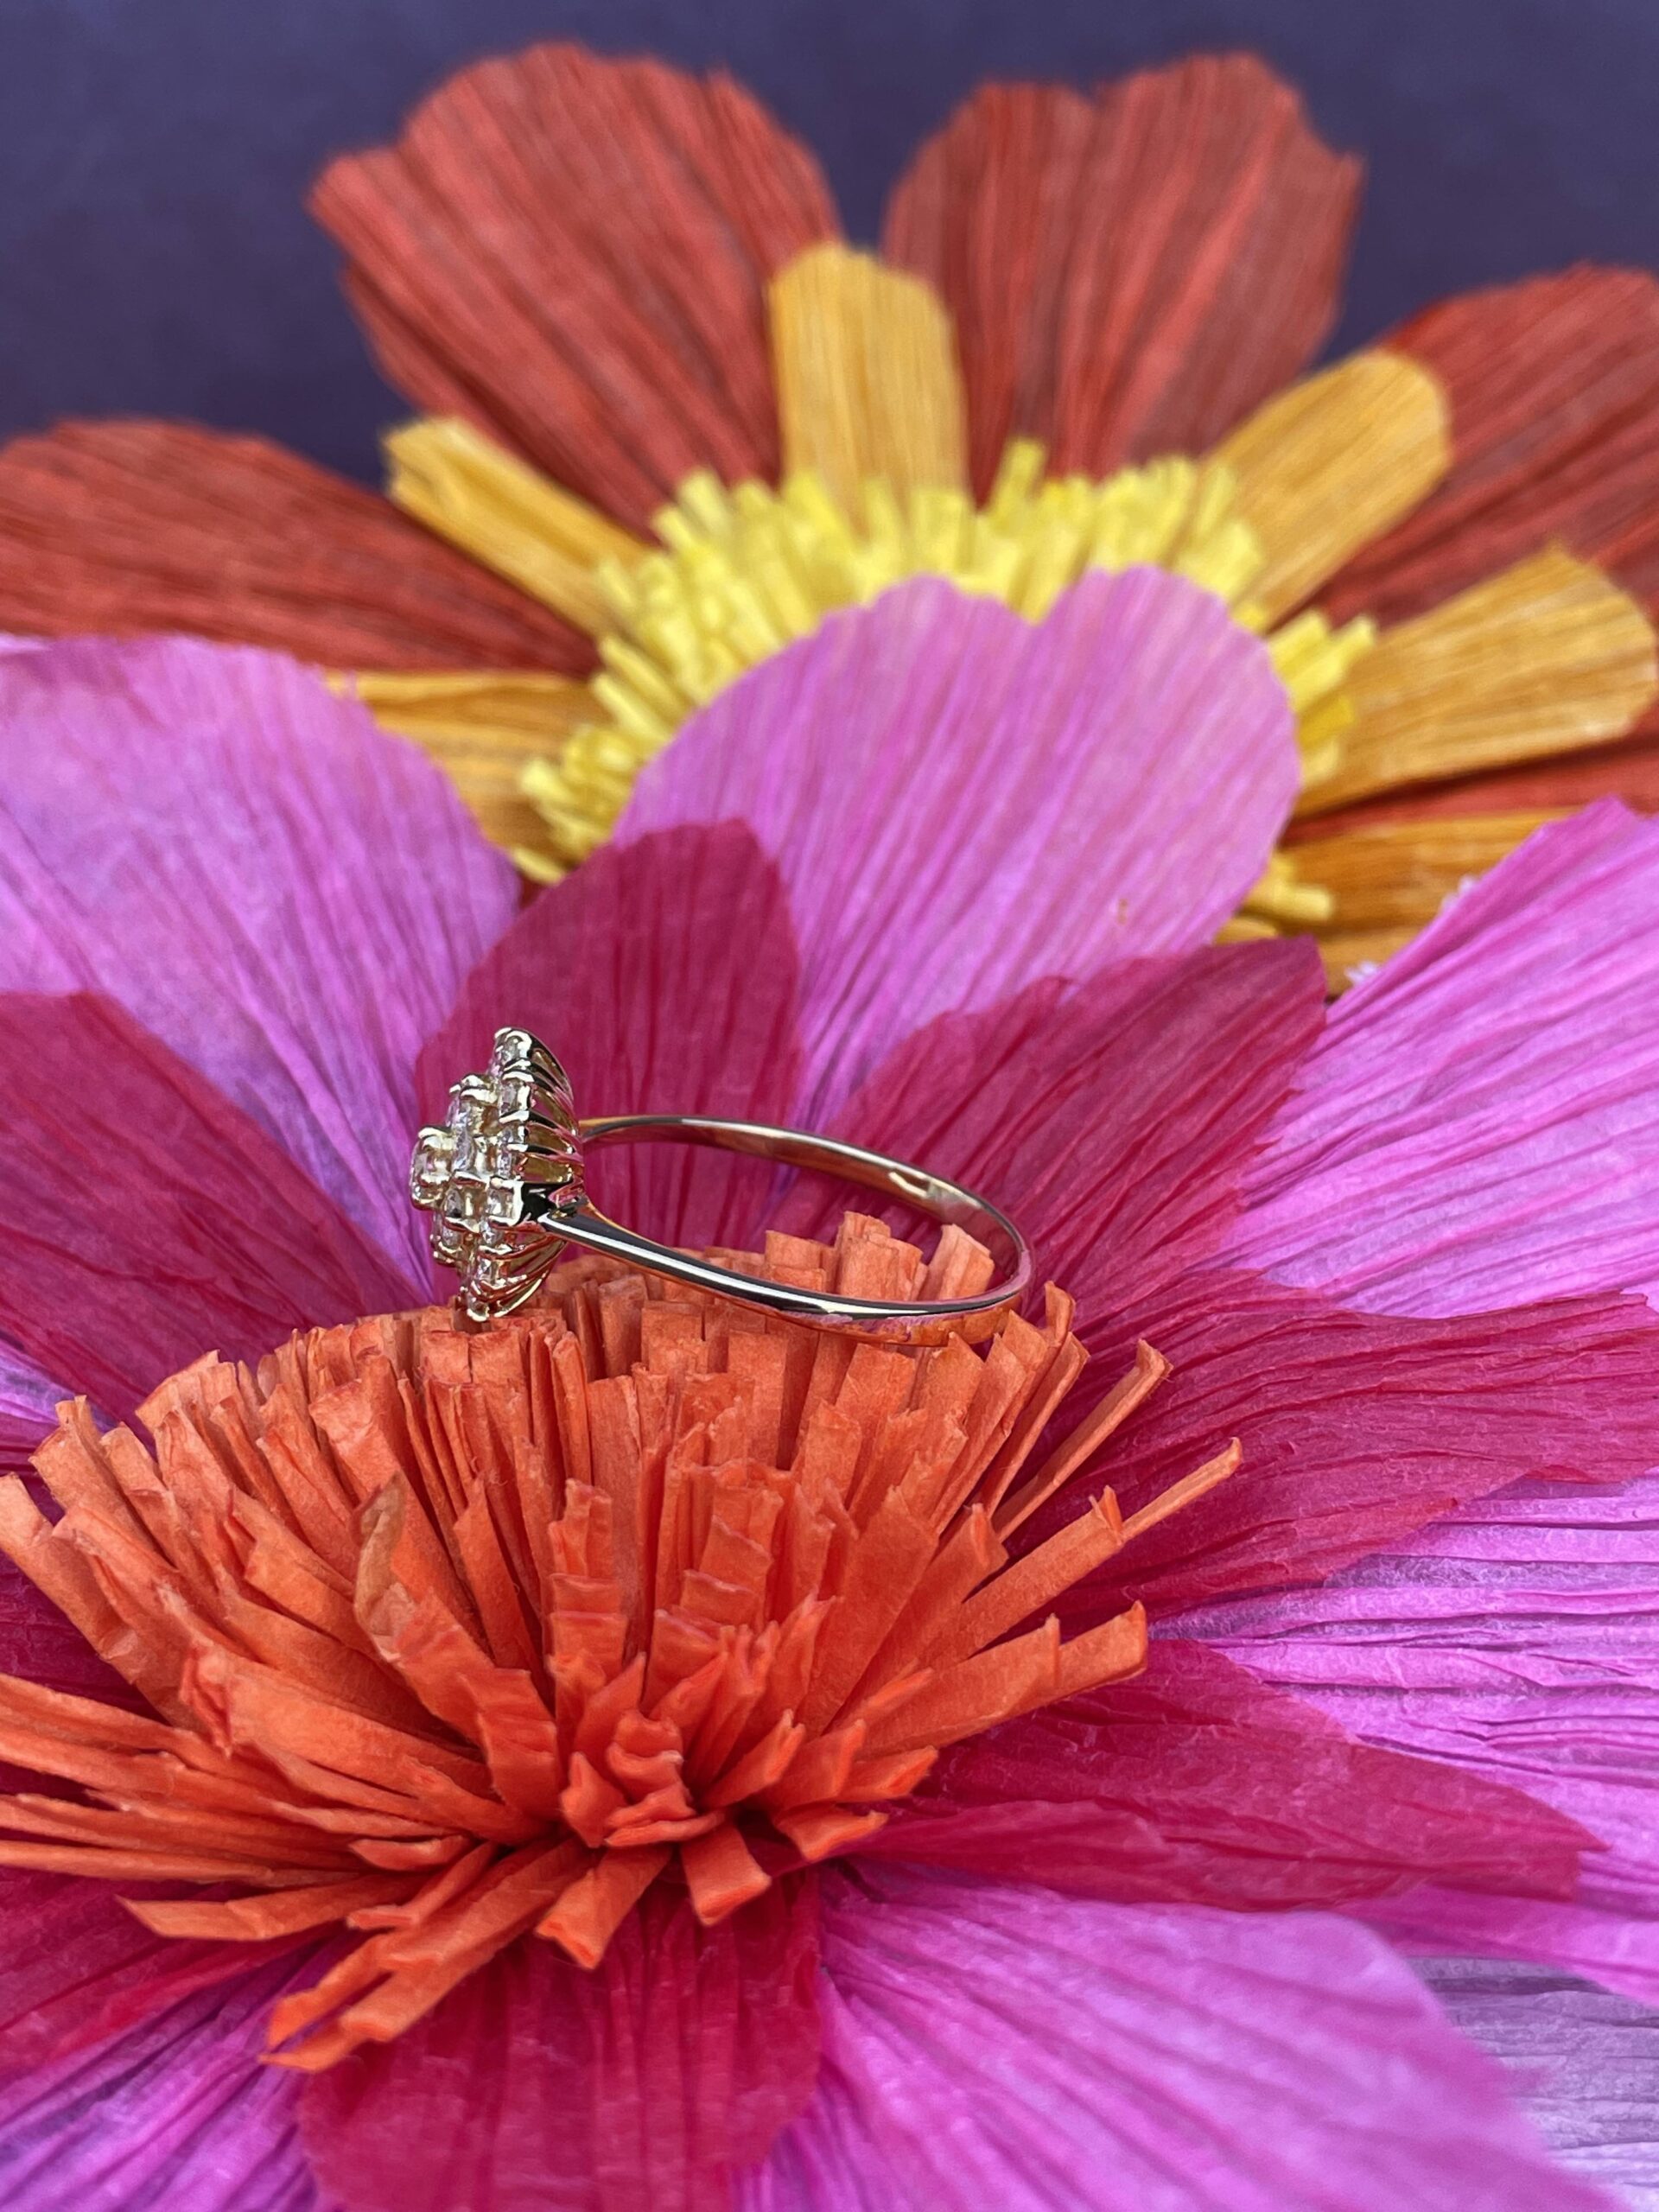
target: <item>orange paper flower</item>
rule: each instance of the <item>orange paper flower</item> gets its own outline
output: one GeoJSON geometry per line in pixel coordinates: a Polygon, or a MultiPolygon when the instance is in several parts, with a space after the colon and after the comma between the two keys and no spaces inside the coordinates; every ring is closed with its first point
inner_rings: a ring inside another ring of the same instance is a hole
{"type": "MultiPolygon", "coordinates": [[[[1032,1456],[1085,1361],[1066,1298],[1050,1291],[1044,1329],[1012,1318],[986,1353],[863,1348],[675,1296],[639,1275],[585,1262],[550,1282],[550,1305],[477,1338],[455,1333],[443,1308],[308,1332],[250,1370],[210,1357],[166,1382],[137,1409],[154,1454],[125,1427],[100,1436],[81,1400],[35,1457],[63,1518],[49,1526],[15,1478],[0,1483],[0,1542],[163,1719],[0,1677],[0,1750],[16,1764],[85,1786],[94,1803],[28,1794],[0,1799],[0,1863],[130,1882],[221,1883],[249,1891],[224,1900],[131,1903],[158,1935],[256,1944],[340,1923],[363,1938],[271,2015],[276,2063],[311,2072],[405,2031],[498,1953],[533,1930],[588,1968],[671,1860],[698,1920],[714,1927],[785,1872],[844,1852],[880,1829],[950,1744],[1142,1669],[1147,1635],[1139,1605],[1063,1642],[1051,1603],[1236,1467],[1236,1442],[1125,1520],[1109,1489],[1010,1565],[1009,1544],[1168,1373],[1149,1348],[1072,1434],[1032,1456]]],[[[849,1216],[835,1247],[774,1234],[748,1264],[857,1295],[917,1294],[921,1256],[875,1221],[849,1216]]],[[[982,1249],[947,1234],[932,1273],[982,1283],[982,1249]]]]}

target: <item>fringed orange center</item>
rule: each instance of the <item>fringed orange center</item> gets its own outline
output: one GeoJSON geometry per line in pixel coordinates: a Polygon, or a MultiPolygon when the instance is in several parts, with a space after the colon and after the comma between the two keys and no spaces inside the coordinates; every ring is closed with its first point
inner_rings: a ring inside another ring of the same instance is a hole
{"type": "MultiPolygon", "coordinates": [[[[0,1862],[116,1878],[230,1885],[249,1894],[130,1905],[157,1932],[255,1941],[340,1923],[363,1935],[314,1988],[276,2006],[270,2035],[279,2063],[313,2070],[404,2030],[502,1947],[532,1930],[590,1967],[652,1882],[677,1878],[703,1922],[717,1923],[788,1868],[855,1846],[924,1777],[941,1746],[1141,1667],[1146,1629],[1138,1607],[1065,1643],[1046,1606],[1137,1532],[1232,1471],[1236,1445],[1127,1522],[1107,1490],[1056,1535],[1009,1565],[1007,1541],[1154,1389],[1167,1368],[1148,1347],[1085,1425],[1033,1470],[1033,1449],[1084,1364],[1065,1294],[1050,1289],[1043,1328],[1011,1317],[988,1345],[914,1351],[853,1344],[585,1261],[550,1278],[547,1305],[473,1336],[435,1309],[310,1332],[248,1370],[209,1356],[169,1381],[140,1409],[155,1454],[123,1427],[102,1437],[78,1402],[36,1459],[63,1517],[51,1525],[16,1478],[0,1484],[0,1544],[162,1716],[156,1719],[0,1677],[0,1757],[79,1785],[82,1796],[0,1799],[0,1827],[39,1840],[0,1842],[0,1862]]],[[[916,1295],[923,1281],[982,1282],[988,1262],[954,1231],[929,1265],[874,1220],[849,1216],[834,1248],[771,1235],[765,1272],[861,1295],[916,1295]]]]}

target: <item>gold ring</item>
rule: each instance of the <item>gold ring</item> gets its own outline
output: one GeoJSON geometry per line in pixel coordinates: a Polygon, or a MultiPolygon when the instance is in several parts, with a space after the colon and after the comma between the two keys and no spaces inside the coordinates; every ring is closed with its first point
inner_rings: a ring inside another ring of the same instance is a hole
{"type": "Polygon", "coordinates": [[[553,1052],[525,1029],[498,1030],[489,1068],[454,1084],[446,1123],[420,1130],[410,1169],[410,1197],[432,1216],[433,1256],[460,1275],[459,1312],[475,1326],[513,1311],[530,1300],[567,1245],[581,1246],[700,1291],[821,1329],[872,1340],[924,1344],[988,1334],[1030,1285],[1033,1260],[1023,1236],[999,1207],[974,1192],[922,1168],[855,1145],[788,1128],[704,1116],[657,1114],[577,1119],[568,1077],[553,1052]],[[642,1236],[603,1216],[588,1201],[583,1155],[592,1147],[656,1141],[710,1147],[832,1176],[904,1203],[938,1223],[964,1231],[991,1252],[995,1280],[969,1294],[904,1301],[856,1298],[742,1273],[642,1236]]]}

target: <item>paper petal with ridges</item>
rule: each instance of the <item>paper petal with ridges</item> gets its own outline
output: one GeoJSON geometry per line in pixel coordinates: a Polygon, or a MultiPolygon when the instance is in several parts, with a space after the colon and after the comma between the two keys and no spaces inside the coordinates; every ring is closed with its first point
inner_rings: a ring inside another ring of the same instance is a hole
{"type": "Polygon", "coordinates": [[[456,417],[424,417],[388,433],[383,442],[388,463],[387,493],[395,504],[435,532],[592,635],[606,626],[605,604],[594,572],[607,559],[632,563],[647,550],[644,542],[465,422],[456,417]]]}
{"type": "Polygon", "coordinates": [[[927,283],[837,245],[825,243],[798,257],[772,278],[768,295],[774,371],[778,386],[784,472],[813,469],[843,505],[856,500],[867,479],[882,479],[901,499],[918,487],[966,486],[964,399],[950,313],[927,283]]]}
{"type": "Polygon", "coordinates": [[[1637,723],[1659,690],[1653,626],[1637,603],[1598,569],[1552,548],[1383,634],[1347,678],[1346,693],[1354,720],[1343,734],[1338,764],[1301,802],[1300,815],[1318,814],[1381,792],[1571,752],[1622,736],[1637,723]]]}
{"type": "Polygon", "coordinates": [[[1446,410],[1439,383],[1427,371],[1398,355],[1365,352],[1294,385],[1267,403],[1223,441],[1213,455],[1234,477],[1238,510],[1263,547],[1267,564],[1251,588],[1266,618],[1276,620],[1301,604],[1357,550],[1416,506],[1446,473],[1450,456],[1446,410]]]}

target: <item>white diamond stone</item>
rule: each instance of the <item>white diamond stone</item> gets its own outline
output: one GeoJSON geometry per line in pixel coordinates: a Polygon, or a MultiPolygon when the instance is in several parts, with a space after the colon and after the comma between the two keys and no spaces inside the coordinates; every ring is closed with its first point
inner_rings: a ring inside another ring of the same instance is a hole
{"type": "Polygon", "coordinates": [[[420,1131],[411,1165],[410,1183],[410,1195],[415,1205],[425,1211],[435,1211],[441,1206],[453,1169],[454,1140],[448,1129],[429,1126],[420,1131]]]}
{"type": "Polygon", "coordinates": [[[528,1073],[504,1072],[497,1080],[497,1117],[503,1122],[523,1122],[531,1111],[534,1092],[533,1082],[528,1073]]]}
{"type": "Polygon", "coordinates": [[[488,1186],[484,1205],[485,1217],[487,1222],[515,1227],[522,1218],[523,1185],[515,1179],[493,1179],[488,1186]]]}
{"type": "Polygon", "coordinates": [[[491,1073],[498,1078],[505,1074],[528,1069],[534,1049],[534,1041],[524,1031],[504,1029],[496,1033],[491,1063],[491,1073]]]}

